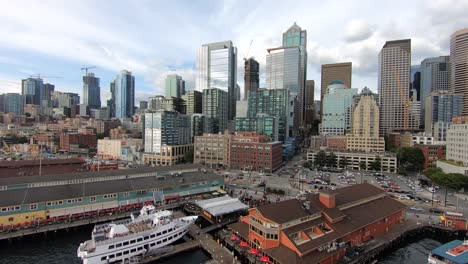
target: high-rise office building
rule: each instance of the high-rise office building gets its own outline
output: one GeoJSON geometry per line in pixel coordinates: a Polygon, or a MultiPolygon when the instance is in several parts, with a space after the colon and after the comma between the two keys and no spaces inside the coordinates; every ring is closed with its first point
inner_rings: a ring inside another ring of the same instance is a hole
{"type": "Polygon", "coordinates": [[[415,91],[417,92],[417,96],[416,100],[418,101],[422,101],[421,98],[421,65],[412,65],[411,68],[410,78],[411,77],[410,89],[415,91]]]}
{"type": "Polygon", "coordinates": [[[457,94],[463,94],[463,109],[462,111],[463,115],[468,115],[468,28],[464,28],[455,32],[451,35],[450,48],[450,56],[451,70],[450,75],[451,87],[455,92],[457,94]]]}
{"type": "Polygon", "coordinates": [[[176,74],[168,74],[165,80],[165,96],[169,98],[170,97],[174,97],[179,98],[183,95],[185,94],[185,82],[182,78],[182,77],[176,74]]]}
{"type": "Polygon", "coordinates": [[[378,98],[376,94],[373,94],[366,86],[359,95],[354,96],[353,100],[352,115],[352,128],[351,133],[347,134],[346,140],[347,150],[367,152],[385,152],[385,142],[384,137],[379,136],[379,108],[377,102],[378,98]]]}
{"type": "Polygon", "coordinates": [[[42,88],[41,95],[41,100],[40,100],[42,108],[43,107],[52,107],[52,97],[53,93],[55,90],[55,85],[49,83],[45,83],[42,88]]]}
{"type": "Polygon", "coordinates": [[[207,117],[212,119],[212,128],[205,133],[223,133],[228,127],[228,117],[229,97],[227,92],[223,90],[215,88],[210,89],[204,89],[203,92],[202,102],[203,115],[207,117]]]}
{"type": "Polygon", "coordinates": [[[211,131],[212,131],[213,125],[213,119],[205,116],[206,115],[200,114],[193,114],[190,116],[191,124],[191,135],[192,143],[195,136],[200,136],[204,134],[202,133],[207,133],[211,131]]]}
{"type": "Polygon", "coordinates": [[[276,117],[271,116],[263,114],[259,114],[256,118],[240,117],[236,117],[235,122],[235,132],[256,132],[260,135],[264,135],[269,137],[271,141],[278,141],[279,137],[278,132],[279,132],[278,121],[276,117]]]}
{"type": "Polygon", "coordinates": [[[292,115],[287,117],[292,121],[287,125],[290,125],[290,133],[288,132],[289,136],[297,136],[301,121],[301,111],[299,99],[299,94],[301,83],[301,48],[297,47],[283,47],[268,49],[268,53],[266,59],[266,88],[271,90],[284,89],[288,91],[290,98],[287,99],[293,104],[289,105],[292,115]]]}
{"type": "Polygon", "coordinates": [[[190,119],[187,115],[180,114],[174,111],[169,111],[159,110],[157,111],[145,113],[144,130],[144,149],[145,153],[161,154],[162,145],[182,145],[191,143],[190,134],[190,119]]]}
{"type": "Polygon", "coordinates": [[[0,110],[1,111],[5,113],[13,113],[17,115],[23,115],[24,113],[24,103],[25,99],[24,98],[25,96],[18,93],[5,93],[7,94],[2,94],[0,97],[1,102],[0,103],[2,106],[2,110],[0,110]]]}
{"type": "Polygon", "coordinates": [[[79,105],[80,103],[80,97],[78,94],[74,93],[68,93],[64,92],[54,91],[52,95],[52,101],[53,107],[59,107],[57,108],[64,107],[70,108],[74,105],[79,105]]]}
{"type": "Polygon", "coordinates": [[[352,87],[352,62],[346,62],[342,63],[324,64],[321,67],[321,96],[320,101],[321,103],[320,112],[323,112],[323,97],[326,92],[327,87],[329,86],[332,81],[337,80],[342,81],[346,87],[352,87]]]}
{"type": "Polygon", "coordinates": [[[237,83],[235,86],[235,91],[236,101],[242,100],[241,99],[241,90],[239,85],[237,83]]]}
{"type": "Polygon", "coordinates": [[[109,115],[110,118],[114,118],[116,117],[116,113],[115,106],[116,108],[115,102],[116,104],[115,89],[115,80],[114,80],[110,82],[110,87],[111,97],[108,101],[107,99],[107,107],[109,115]]]}
{"type": "Polygon", "coordinates": [[[139,108],[140,110],[144,110],[148,109],[148,101],[140,101],[139,104],[139,108]]]}
{"type": "MultiPolygon", "coordinates": [[[[461,115],[462,111],[463,101],[463,96],[460,94],[455,94],[453,90],[434,90],[430,95],[425,98],[425,132],[429,135],[435,136],[435,134],[441,135],[446,135],[445,131],[439,131],[442,129],[446,129],[451,123],[453,117],[461,115]],[[438,122],[438,130],[436,134],[435,132],[435,126],[438,122]],[[442,123],[446,123],[447,125],[443,125],[442,123]]],[[[444,141],[439,138],[435,139],[437,140],[444,141]]]]}
{"type": "Polygon", "coordinates": [[[260,116],[266,116],[275,117],[275,123],[277,123],[278,131],[278,140],[283,141],[287,140],[291,134],[290,127],[292,130],[292,124],[290,124],[291,120],[288,119],[289,113],[289,91],[285,89],[258,89],[256,92],[252,91],[249,96],[248,103],[247,117],[252,120],[248,122],[252,122],[260,116]]]}
{"type": "Polygon", "coordinates": [[[287,31],[283,33],[282,38],[282,47],[299,47],[300,51],[300,75],[298,95],[297,100],[299,105],[296,107],[295,114],[297,117],[297,124],[299,127],[303,127],[304,120],[305,114],[305,95],[307,67],[307,31],[301,29],[295,22],[287,31]]]}
{"type": "Polygon", "coordinates": [[[201,114],[202,112],[202,101],[203,93],[198,91],[192,90],[191,91],[187,91],[185,95],[181,97],[185,100],[186,108],[186,114],[188,115],[197,114],[195,113],[201,114]]]}
{"type": "Polygon", "coordinates": [[[91,109],[98,109],[101,107],[100,90],[100,79],[96,77],[94,73],[90,72],[85,76],[83,76],[83,104],[87,105],[91,109]]]}
{"type": "Polygon", "coordinates": [[[305,109],[304,114],[304,127],[308,129],[310,129],[311,128],[314,121],[314,97],[315,81],[313,80],[307,80],[304,92],[304,105],[305,109]]]}
{"type": "Polygon", "coordinates": [[[418,129],[420,117],[412,115],[409,108],[410,103],[409,97],[411,57],[411,39],[401,40],[387,41],[381,50],[379,54],[378,83],[378,89],[380,113],[380,131],[381,135],[389,134],[392,130],[413,129],[418,129]]]}
{"type": "Polygon", "coordinates": [[[252,57],[248,59],[245,59],[244,64],[245,73],[244,76],[244,100],[248,100],[249,93],[252,91],[257,91],[259,88],[259,63],[252,57]]]}
{"type": "Polygon", "coordinates": [[[34,78],[30,77],[32,78],[23,79],[22,82],[22,95],[24,96],[25,104],[28,104],[41,105],[41,101],[42,97],[41,93],[43,90],[43,79],[39,78],[34,78]]]}
{"type": "Polygon", "coordinates": [[[197,50],[196,69],[196,90],[201,92],[205,89],[211,89],[216,88],[225,91],[228,95],[228,119],[230,120],[234,119],[236,106],[235,86],[237,83],[237,48],[233,46],[232,41],[224,41],[215,43],[205,44],[197,50]]]}
{"type": "Polygon", "coordinates": [[[323,103],[322,122],[320,126],[320,134],[325,135],[344,135],[346,131],[350,130],[351,126],[352,106],[353,96],[357,95],[357,89],[350,89],[341,81],[335,79],[327,88],[327,92],[324,96],[323,103]]]}
{"type": "Polygon", "coordinates": [[[115,117],[119,119],[128,118],[132,117],[134,113],[135,89],[135,80],[130,71],[122,70],[115,80],[115,113],[116,113],[115,117]]]}
{"type": "Polygon", "coordinates": [[[153,97],[149,97],[148,107],[152,110],[156,110],[175,111],[185,115],[186,112],[186,103],[182,98],[172,97],[166,97],[159,95],[153,97]]]}
{"type": "Polygon", "coordinates": [[[421,105],[421,118],[424,123],[425,119],[425,103],[426,97],[430,96],[433,91],[448,90],[450,89],[450,69],[449,56],[439,56],[441,57],[428,58],[424,59],[421,63],[420,70],[421,68],[421,87],[420,91],[421,105]]]}

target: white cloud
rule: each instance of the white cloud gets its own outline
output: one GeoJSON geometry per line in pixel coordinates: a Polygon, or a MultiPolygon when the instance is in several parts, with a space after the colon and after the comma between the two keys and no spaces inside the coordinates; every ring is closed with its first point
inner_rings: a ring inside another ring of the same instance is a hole
{"type": "MultiPolygon", "coordinates": [[[[260,63],[261,77],[264,79],[266,49],[280,46],[282,34],[295,22],[308,32],[308,79],[316,80],[316,87],[320,87],[320,66],[324,63],[351,61],[353,65],[353,86],[361,88],[364,84],[375,90],[377,82],[377,56],[385,41],[400,38],[412,38],[413,48],[413,64],[428,56],[447,55],[449,50],[448,40],[452,32],[468,25],[468,0],[398,1],[387,3],[368,0],[311,2],[304,0],[291,5],[288,1],[253,1],[240,3],[232,0],[218,1],[206,1],[194,3],[175,1],[69,1],[59,0],[29,1],[3,1],[0,11],[0,34],[5,37],[0,38],[0,71],[8,74],[10,80],[25,78],[28,71],[51,72],[34,56],[10,57],[11,50],[17,53],[40,54],[39,58],[50,57],[56,63],[63,64],[64,71],[73,66],[78,69],[77,65],[96,65],[109,76],[113,76],[121,69],[129,69],[138,77],[137,88],[137,97],[163,93],[165,74],[176,72],[184,77],[188,90],[194,87],[194,65],[196,48],[205,43],[231,39],[238,48],[238,82],[243,88],[243,56],[247,54],[251,40],[254,40],[248,56],[254,56],[260,63]]],[[[69,83],[62,85],[80,92],[81,87],[80,79],[73,77],[69,83]]],[[[107,87],[108,80],[101,80],[101,87],[107,87]]]]}
{"type": "Polygon", "coordinates": [[[359,19],[352,19],[346,27],[345,32],[345,40],[349,42],[353,42],[360,41],[364,40],[370,37],[373,33],[373,29],[365,20],[359,19]]]}

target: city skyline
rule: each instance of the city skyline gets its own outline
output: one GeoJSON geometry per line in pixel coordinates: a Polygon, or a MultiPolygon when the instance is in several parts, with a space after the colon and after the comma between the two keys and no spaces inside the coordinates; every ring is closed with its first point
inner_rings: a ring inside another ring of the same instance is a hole
{"type": "MultiPolygon", "coordinates": [[[[349,61],[353,63],[353,88],[369,87],[373,91],[377,91],[377,55],[385,41],[404,38],[412,38],[412,64],[420,64],[423,58],[449,55],[450,34],[468,25],[468,19],[462,15],[468,10],[468,3],[460,1],[411,2],[405,11],[413,14],[402,19],[392,19],[399,10],[394,3],[377,7],[373,2],[361,1],[346,3],[346,13],[333,8],[336,3],[300,4],[295,7],[281,7],[281,2],[272,5],[258,4],[253,7],[251,3],[241,6],[229,1],[198,4],[167,3],[149,4],[133,2],[127,3],[135,12],[117,17],[108,15],[116,12],[100,12],[104,9],[120,10],[117,4],[110,5],[108,1],[93,5],[87,2],[61,4],[58,0],[46,5],[24,1],[12,3],[5,2],[0,13],[1,33],[9,37],[0,39],[0,88],[5,92],[21,92],[21,80],[35,74],[63,77],[59,79],[44,78],[44,82],[53,83],[58,91],[82,94],[81,78],[85,73],[79,70],[84,66],[98,66],[93,71],[101,81],[101,96],[102,102],[110,98],[109,83],[121,69],[127,69],[135,74],[135,99],[139,101],[158,94],[164,94],[164,80],[167,74],[180,74],[187,83],[187,91],[195,88],[195,71],[196,49],[204,43],[231,40],[238,49],[238,61],[247,54],[251,40],[253,40],[248,56],[253,56],[260,62],[260,87],[265,87],[265,61],[268,48],[281,46],[281,35],[295,22],[308,32],[308,51],[307,79],[316,81],[316,87],[320,87],[320,68],[322,64],[349,61]],[[169,22],[170,10],[176,10],[185,19],[169,22]],[[385,10],[388,19],[382,19],[379,10],[385,10]],[[274,16],[285,11],[290,15],[274,16]],[[166,34],[176,31],[179,35],[173,36],[166,34]],[[314,10],[315,15],[310,17],[310,10],[314,10]],[[154,23],[153,17],[158,17],[158,23],[154,23]],[[164,34],[172,37],[159,38],[164,34]],[[54,14],[48,18],[44,13],[54,14]],[[367,8],[375,11],[366,13],[367,8]],[[280,17],[273,21],[270,17],[280,17]]],[[[237,79],[242,91],[244,70],[241,62],[237,64],[237,79]]],[[[316,88],[315,99],[321,93],[316,88]]]]}

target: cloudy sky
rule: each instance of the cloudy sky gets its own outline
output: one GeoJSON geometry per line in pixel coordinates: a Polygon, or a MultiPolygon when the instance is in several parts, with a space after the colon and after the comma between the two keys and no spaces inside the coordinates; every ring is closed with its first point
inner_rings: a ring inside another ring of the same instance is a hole
{"type": "MultiPolygon", "coordinates": [[[[243,87],[243,59],[253,39],[249,56],[253,56],[261,63],[262,83],[264,76],[266,49],[281,46],[281,35],[295,22],[308,32],[308,79],[316,80],[316,87],[320,86],[320,64],[353,61],[353,88],[366,86],[376,91],[377,79],[377,55],[386,40],[412,38],[412,64],[419,64],[423,58],[449,54],[449,37],[454,31],[468,26],[468,0],[411,0],[377,1],[371,0],[329,1],[307,0],[301,1],[193,0],[189,1],[119,0],[42,1],[0,0],[0,92],[20,92],[20,80],[34,74],[49,76],[45,81],[55,84],[56,90],[82,93],[80,67],[88,65],[97,66],[93,71],[101,78],[102,99],[107,99],[109,95],[109,83],[121,69],[131,70],[136,77],[137,101],[145,99],[149,96],[163,93],[164,77],[170,73],[177,73],[187,79],[187,89],[193,89],[195,76],[194,71],[196,48],[205,43],[232,40],[238,48],[238,84],[243,87]]],[[[316,99],[319,92],[316,88],[316,99]]]]}

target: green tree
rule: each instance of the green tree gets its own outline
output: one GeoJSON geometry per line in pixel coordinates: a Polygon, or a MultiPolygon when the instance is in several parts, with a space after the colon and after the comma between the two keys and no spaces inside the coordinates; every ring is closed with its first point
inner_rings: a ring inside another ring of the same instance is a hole
{"type": "Polygon", "coordinates": [[[306,168],[311,168],[311,163],[309,161],[305,161],[307,162],[304,162],[303,167],[306,168]]]}
{"type": "Polygon", "coordinates": [[[402,173],[409,172],[414,172],[421,171],[423,168],[424,163],[425,159],[423,154],[421,150],[417,148],[408,147],[404,147],[399,149],[397,153],[397,157],[399,162],[399,171],[404,172],[402,173]]]}
{"type": "Polygon", "coordinates": [[[367,170],[367,166],[365,161],[361,161],[359,164],[360,170],[367,170]]]}
{"type": "Polygon", "coordinates": [[[370,168],[371,170],[380,171],[381,169],[381,159],[378,155],[375,160],[370,164],[370,168]]]}
{"type": "Polygon", "coordinates": [[[317,153],[314,163],[316,166],[321,167],[325,166],[327,162],[327,156],[325,152],[325,151],[322,150],[317,153]]]}
{"type": "Polygon", "coordinates": [[[343,157],[345,158],[340,159],[339,164],[340,167],[344,168],[349,165],[349,161],[347,157],[343,157]]]}
{"type": "Polygon", "coordinates": [[[330,167],[336,167],[337,165],[337,159],[336,155],[332,152],[328,155],[327,154],[326,161],[326,165],[330,167]]]}
{"type": "Polygon", "coordinates": [[[188,163],[193,163],[194,157],[194,153],[192,149],[192,151],[190,150],[186,152],[184,156],[184,161],[188,163]]]}

